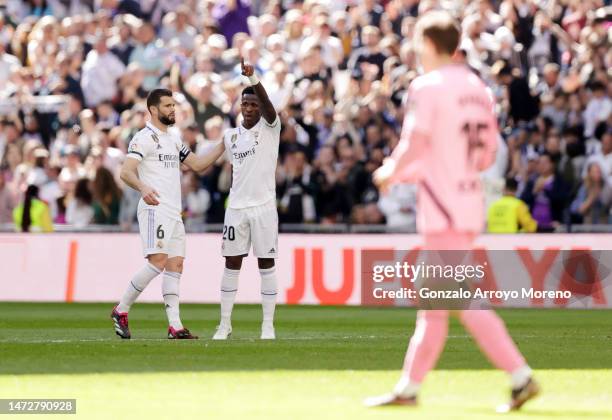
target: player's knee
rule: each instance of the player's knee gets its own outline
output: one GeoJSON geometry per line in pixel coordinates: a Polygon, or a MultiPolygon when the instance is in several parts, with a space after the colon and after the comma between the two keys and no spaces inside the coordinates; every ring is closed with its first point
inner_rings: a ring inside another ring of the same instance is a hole
{"type": "Polygon", "coordinates": [[[269,269],[275,266],[275,260],[272,258],[259,258],[258,261],[258,265],[259,269],[269,269]]]}
{"type": "Polygon", "coordinates": [[[226,268],[233,270],[240,270],[241,268],[243,256],[229,256],[227,257],[226,258],[226,268]]]}
{"type": "Polygon", "coordinates": [[[181,258],[171,258],[173,259],[168,259],[168,260],[165,266],[165,270],[168,271],[178,273],[182,273],[183,271],[183,259],[181,258]]]}
{"type": "Polygon", "coordinates": [[[183,271],[183,263],[182,261],[178,263],[177,263],[175,267],[175,272],[182,273],[183,271]]]}
{"type": "Polygon", "coordinates": [[[165,268],[168,259],[166,254],[152,254],[147,257],[150,264],[156,267],[158,270],[163,271],[165,268]]]}

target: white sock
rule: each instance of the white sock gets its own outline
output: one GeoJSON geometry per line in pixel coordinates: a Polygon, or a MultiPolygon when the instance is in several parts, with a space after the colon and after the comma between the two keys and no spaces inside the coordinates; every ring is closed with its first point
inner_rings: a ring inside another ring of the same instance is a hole
{"type": "Polygon", "coordinates": [[[117,311],[121,313],[128,313],[131,307],[141,293],[155,277],[162,272],[150,263],[147,263],[142,269],[135,274],[120,301],[117,307],[117,311]]]}
{"type": "Polygon", "coordinates": [[[162,290],[165,308],[170,326],[177,330],[184,329],[180,319],[179,304],[179,284],[181,273],[165,271],[163,277],[162,286],[162,290]]]}
{"type": "Polygon", "coordinates": [[[231,324],[231,316],[234,303],[238,288],[238,283],[240,270],[236,270],[225,268],[224,271],[221,286],[221,323],[229,325],[231,324]]]}
{"type": "Polygon", "coordinates": [[[411,382],[408,375],[403,375],[400,379],[396,385],[394,389],[394,393],[399,396],[406,398],[415,397],[418,393],[421,383],[411,382]]]}
{"type": "Polygon", "coordinates": [[[277,295],[277,281],[275,273],[275,267],[267,269],[260,269],[261,281],[261,293],[263,316],[263,322],[273,322],[277,295]]]}
{"type": "Polygon", "coordinates": [[[511,383],[512,389],[517,389],[521,388],[527,384],[532,375],[532,370],[527,364],[522,367],[517,369],[511,373],[511,383]]]}

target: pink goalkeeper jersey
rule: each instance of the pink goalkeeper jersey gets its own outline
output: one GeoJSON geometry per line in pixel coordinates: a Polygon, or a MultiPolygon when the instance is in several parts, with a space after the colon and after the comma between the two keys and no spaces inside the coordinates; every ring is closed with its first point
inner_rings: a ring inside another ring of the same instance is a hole
{"type": "Polygon", "coordinates": [[[485,220],[484,201],[479,172],[491,165],[495,158],[498,130],[491,93],[481,80],[466,67],[461,65],[449,65],[419,77],[412,82],[408,91],[408,109],[403,125],[401,139],[390,158],[397,163],[391,181],[418,183],[417,210],[417,222],[420,232],[425,234],[452,230],[459,232],[479,232],[483,229],[485,220]]]}

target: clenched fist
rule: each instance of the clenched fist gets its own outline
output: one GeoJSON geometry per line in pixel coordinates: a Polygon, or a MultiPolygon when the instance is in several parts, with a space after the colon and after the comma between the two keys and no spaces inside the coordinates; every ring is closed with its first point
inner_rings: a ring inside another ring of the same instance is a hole
{"type": "Polygon", "coordinates": [[[245,64],[244,60],[245,59],[241,57],[241,65],[242,75],[248,77],[253,76],[255,71],[254,68],[254,66],[249,64],[245,64]]]}
{"type": "Polygon", "coordinates": [[[156,197],[160,197],[159,193],[151,187],[144,185],[141,189],[141,191],[142,197],[146,204],[155,206],[160,204],[160,203],[156,197]]]}

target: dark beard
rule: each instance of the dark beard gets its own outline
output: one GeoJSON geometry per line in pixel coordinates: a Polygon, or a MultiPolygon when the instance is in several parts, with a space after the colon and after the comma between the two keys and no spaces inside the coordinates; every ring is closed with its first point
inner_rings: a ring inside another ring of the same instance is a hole
{"type": "Polygon", "coordinates": [[[168,116],[160,116],[159,119],[159,121],[163,124],[167,126],[173,125],[175,122],[175,118],[172,118],[168,116]]]}

